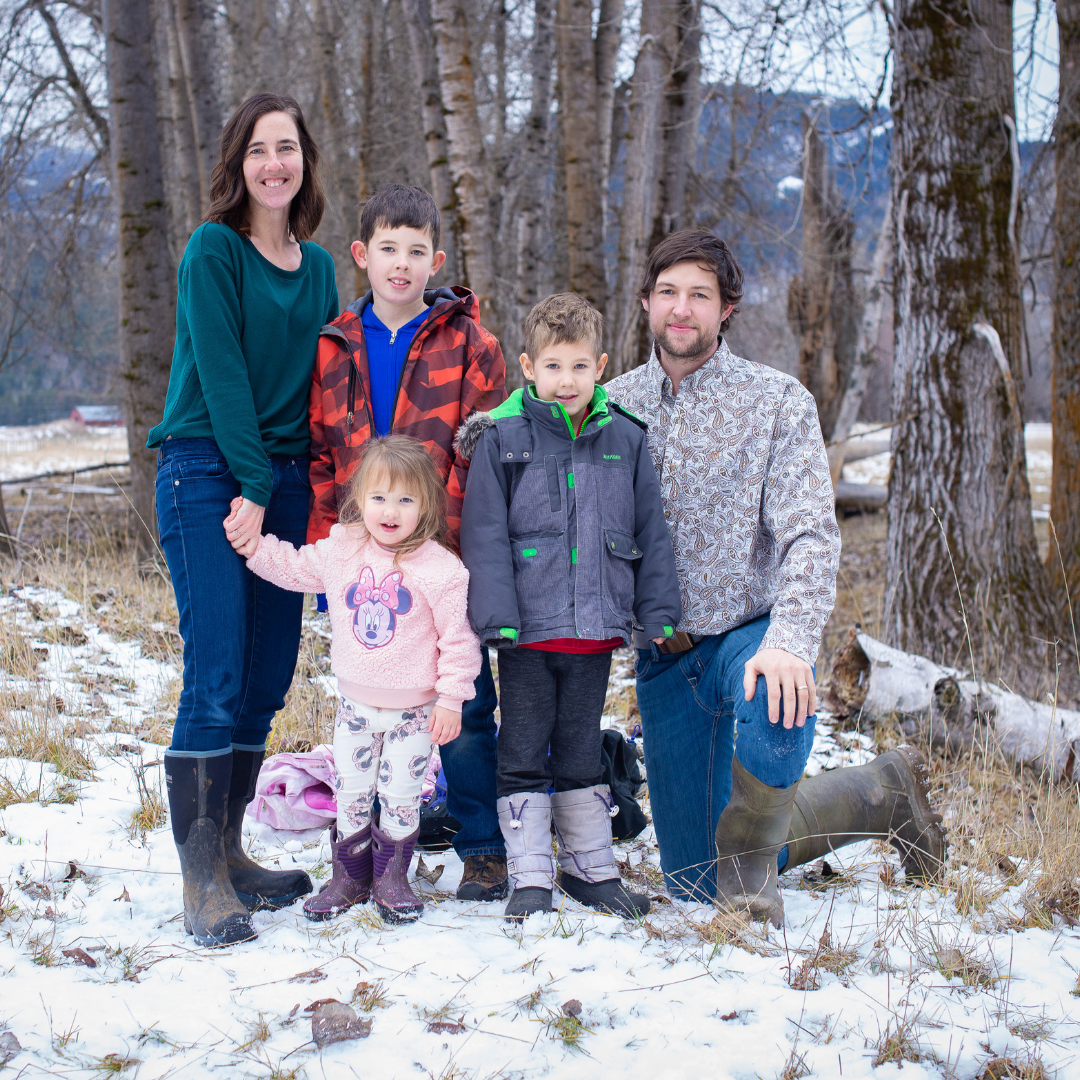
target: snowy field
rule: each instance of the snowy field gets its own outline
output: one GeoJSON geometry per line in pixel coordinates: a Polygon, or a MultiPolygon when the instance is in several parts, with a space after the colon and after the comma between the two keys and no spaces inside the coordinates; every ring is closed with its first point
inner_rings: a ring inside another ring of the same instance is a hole
{"type": "MultiPolygon", "coordinates": [[[[142,832],[131,818],[162,787],[161,748],[124,731],[146,732],[178,672],[101,632],[94,616],[60,594],[31,586],[0,597],[0,620],[17,625],[38,651],[37,677],[14,679],[0,672],[0,692],[11,723],[37,702],[52,698],[51,723],[72,725],[92,769],[75,781],[34,760],[0,759],[0,1059],[13,1077],[388,1077],[475,1078],[616,1076],[662,1078],[930,1077],[959,1080],[983,1076],[989,1060],[1006,1056],[1031,1079],[1080,1077],[1079,931],[1060,922],[1051,929],[1014,930],[1022,886],[987,875],[975,905],[944,889],[906,887],[894,853],[871,842],[846,849],[831,878],[798,870],[782,878],[788,925],[783,933],[723,921],[709,908],[672,902],[658,885],[656,848],[649,836],[617,849],[626,871],[655,898],[653,912],[640,925],[586,911],[567,899],[560,911],[511,928],[500,919],[501,905],[468,905],[452,899],[462,866],[451,852],[426,855],[429,871],[442,867],[422,922],[403,928],[386,927],[369,904],[327,924],[310,924],[296,909],[254,915],[259,940],[226,950],[195,949],[182,928],[178,859],[167,825],[142,832]],[[348,1003],[371,1025],[368,1037],[316,1048],[308,1006],[328,997],[348,1003]]],[[[301,865],[318,880],[328,873],[325,835],[280,833],[250,822],[247,839],[253,855],[271,865],[301,865]]],[[[868,759],[870,740],[822,724],[811,769],[868,759]]]]}
{"type": "Polygon", "coordinates": [[[51,423],[20,427],[0,427],[0,481],[8,483],[45,473],[60,473],[86,469],[108,463],[113,464],[125,462],[129,454],[125,427],[91,428],[70,420],[59,420],[51,423]]]}

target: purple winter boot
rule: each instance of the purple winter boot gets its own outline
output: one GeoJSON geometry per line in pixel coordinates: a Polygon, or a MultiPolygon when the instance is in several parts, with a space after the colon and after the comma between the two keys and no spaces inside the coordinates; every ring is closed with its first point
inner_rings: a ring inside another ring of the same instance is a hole
{"type": "Polygon", "coordinates": [[[408,873],[412,855],[419,833],[419,828],[403,839],[393,840],[376,826],[371,825],[374,880],[371,894],[381,916],[389,923],[403,923],[418,920],[423,913],[424,903],[413,891],[408,883],[408,873]]]}
{"type": "Polygon", "coordinates": [[[311,921],[325,921],[357,904],[365,902],[370,897],[373,872],[371,825],[339,841],[336,823],[331,827],[330,838],[332,857],[332,878],[317,894],[306,901],[303,908],[305,916],[311,921]]]}

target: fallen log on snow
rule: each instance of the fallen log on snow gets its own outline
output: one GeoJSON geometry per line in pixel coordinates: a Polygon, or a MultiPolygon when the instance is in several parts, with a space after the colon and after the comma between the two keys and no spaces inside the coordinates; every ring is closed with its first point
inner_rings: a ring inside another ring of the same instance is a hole
{"type": "Polygon", "coordinates": [[[864,716],[873,720],[896,715],[906,736],[928,738],[932,745],[963,752],[976,741],[995,744],[1012,764],[1029,766],[1056,782],[1063,779],[1080,784],[1080,712],[1035,702],[951,668],[942,667],[925,658],[889,647],[854,628],[835,656],[826,702],[838,716],[864,716]]]}

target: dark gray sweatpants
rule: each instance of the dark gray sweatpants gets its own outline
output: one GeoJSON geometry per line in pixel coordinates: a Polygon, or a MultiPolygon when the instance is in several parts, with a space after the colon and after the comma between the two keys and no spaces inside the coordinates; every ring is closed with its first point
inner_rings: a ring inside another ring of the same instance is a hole
{"type": "Polygon", "coordinates": [[[497,745],[497,791],[499,798],[522,792],[546,791],[553,784],[557,791],[575,790],[601,783],[601,723],[611,662],[611,652],[588,655],[519,648],[498,651],[499,691],[501,722],[497,745]]]}

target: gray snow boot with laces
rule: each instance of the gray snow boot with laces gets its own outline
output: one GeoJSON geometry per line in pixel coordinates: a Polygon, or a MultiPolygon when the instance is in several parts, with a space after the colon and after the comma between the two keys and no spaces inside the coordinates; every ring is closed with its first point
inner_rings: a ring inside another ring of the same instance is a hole
{"type": "Polygon", "coordinates": [[[497,811],[507,853],[507,870],[513,889],[504,913],[507,921],[522,921],[532,913],[551,911],[554,876],[551,836],[551,797],[545,792],[526,792],[497,799],[497,811]]]}
{"type": "Polygon", "coordinates": [[[560,887],[564,893],[586,906],[633,919],[647,915],[651,905],[647,895],[631,892],[625,888],[614,860],[611,820],[618,811],[607,784],[554,793],[551,797],[552,813],[559,845],[558,859],[561,870],[560,887]]]}

